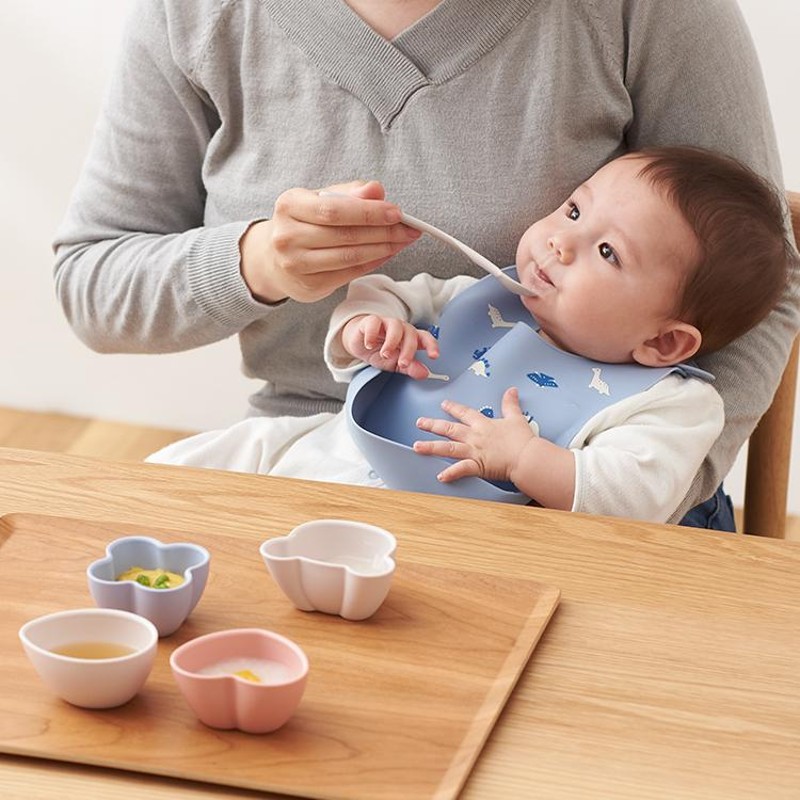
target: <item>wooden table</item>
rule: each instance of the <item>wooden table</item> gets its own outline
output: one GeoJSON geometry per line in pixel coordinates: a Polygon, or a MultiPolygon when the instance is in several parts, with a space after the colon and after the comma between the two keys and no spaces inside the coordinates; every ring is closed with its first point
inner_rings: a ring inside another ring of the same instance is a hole
{"type": "MultiPolygon", "coordinates": [[[[180,531],[217,531],[261,541],[265,520],[289,528],[312,517],[349,517],[381,525],[412,541],[429,565],[480,566],[496,574],[526,577],[562,588],[562,601],[494,730],[462,794],[466,798],[632,798],[770,798],[800,798],[800,544],[494,504],[211,471],[117,462],[0,448],[0,513],[31,512],[155,526],[180,531]]],[[[0,758],[0,793],[4,798],[123,797],[255,797],[246,791],[21,758],[0,758]]]]}

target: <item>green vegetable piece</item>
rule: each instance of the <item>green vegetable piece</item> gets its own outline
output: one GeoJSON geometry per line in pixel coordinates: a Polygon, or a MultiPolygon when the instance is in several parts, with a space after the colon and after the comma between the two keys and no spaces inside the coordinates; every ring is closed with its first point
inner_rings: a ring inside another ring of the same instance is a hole
{"type": "Polygon", "coordinates": [[[148,576],[144,574],[139,574],[136,578],[136,582],[142,585],[146,586],[150,586],[151,584],[150,580],[148,576]]]}
{"type": "Polygon", "coordinates": [[[154,588],[169,588],[169,576],[166,574],[161,574],[155,581],[153,585],[154,588]]]}

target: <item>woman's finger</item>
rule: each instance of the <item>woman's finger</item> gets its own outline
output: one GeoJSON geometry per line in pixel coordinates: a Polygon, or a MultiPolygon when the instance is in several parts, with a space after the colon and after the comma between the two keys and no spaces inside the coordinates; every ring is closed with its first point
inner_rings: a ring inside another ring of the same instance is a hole
{"type": "Polygon", "coordinates": [[[376,226],[360,226],[344,225],[340,226],[318,225],[293,219],[281,225],[275,236],[278,245],[285,250],[297,249],[310,250],[354,246],[386,242],[407,243],[413,242],[421,236],[420,232],[403,224],[376,226]]]}
{"type": "Polygon", "coordinates": [[[335,184],[318,189],[317,192],[329,192],[338,193],[370,200],[385,200],[385,190],[382,184],[376,180],[362,181],[364,180],[354,180],[348,182],[335,184]]]}
{"type": "MultiPolygon", "coordinates": [[[[401,243],[391,243],[387,242],[346,247],[340,247],[284,252],[276,247],[278,266],[284,271],[298,276],[313,276],[370,266],[377,261],[385,261],[405,248],[409,242],[401,243]]],[[[346,283],[340,275],[335,275],[336,286],[346,283]]]]}
{"type": "Polygon", "coordinates": [[[385,258],[376,261],[349,268],[326,272],[319,272],[308,275],[301,275],[289,272],[284,274],[283,283],[287,288],[284,293],[298,302],[307,303],[316,302],[328,296],[337,289],[368,273],[384,263],[389,259],[385,258]]]}
{"type": "Polygon", "coordinates": [[[401,219],[400,209],[394,204],[384,200],[366,199],[350,195],[344,196],[337,194],[324,194],[308,189],[294,188],[286,191],[277,198],[274,208],[274,217],[285,217],[316,225],[331,226],[384,226],[399,223],[401,219]]]}

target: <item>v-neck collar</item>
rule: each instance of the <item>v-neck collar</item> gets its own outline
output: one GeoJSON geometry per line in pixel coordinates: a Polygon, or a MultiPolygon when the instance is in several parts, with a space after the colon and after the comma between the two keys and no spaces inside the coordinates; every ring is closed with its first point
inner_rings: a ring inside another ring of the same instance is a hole
{"type": "Polygon", "coordinates": [[[299,2],[295,0],[262,0],[274,21],[284,33],[327,77],[360,99],[376,118],[383,130],[387,130],[413,93],[426,86],[443,83],[464,71],[505,37],[530,10],[536,0],[444,0],[427,14],[389,42],[373,30],[342,0],[319,0],[299,2]]]}

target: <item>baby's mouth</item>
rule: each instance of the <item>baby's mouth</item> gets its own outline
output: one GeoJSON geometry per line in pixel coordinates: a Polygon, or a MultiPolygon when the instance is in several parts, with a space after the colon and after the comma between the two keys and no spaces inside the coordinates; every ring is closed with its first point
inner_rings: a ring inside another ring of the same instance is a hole
{"type": "Polygon", "coordinates": [[[549,277],[546,272],[545,273],[535,260],[531,265],[531,276],[537,281],[552,287],[554,286],[553,282],[549,277]]]}

